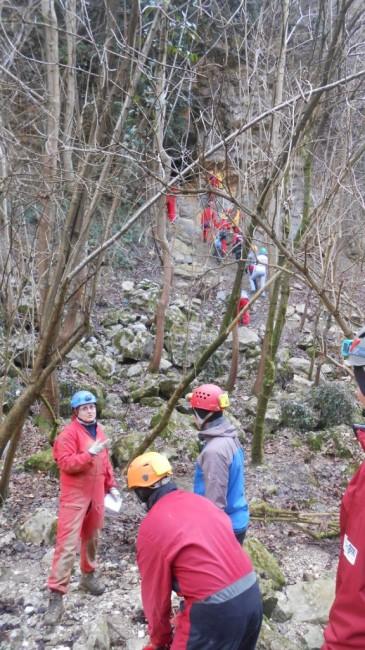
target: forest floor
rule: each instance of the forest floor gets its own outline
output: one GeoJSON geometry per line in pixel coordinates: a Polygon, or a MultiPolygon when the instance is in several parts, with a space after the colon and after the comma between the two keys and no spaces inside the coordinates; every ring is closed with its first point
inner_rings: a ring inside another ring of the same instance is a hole
{"type": "MultiPolygon", "coordinates": [[[[44,447],[45,436],[29,420],[25,427],[11,480],[10,495],[0,511],[0,650],[14,649],[43,650],[49,648],[83,650],[83,636],[100,615],[107,615],[114,647],[137,649],[142,646],[147,632],[141,610],[138,575],[134,548],[138,525],[145,513],[133,495],[126,491],[124,477],[118,472],[117,479],[123,494],[123,507],[120,517],[106,520],[99,551],[100,569],[107,584],[106,592],[97,600],[80,592],[77,587],[79,573],[76,567],[66,601],[66,610],[61,625],[51,632],[42,626],[42,619],[48,602],[46,583],[51,557],[51,548],[20,542],[13,533],[30,514],[41,508],[47,508],[56,514],[58,499],[58,480],[42,474],[33,475],[24,471],[23,464],[27,456],[44,447]]],[[[282,429],[266,438],[264,465],[253,466],[250,461],[251,432],[246,431],[246,489],[248,501],[263,500],[273,506],[294,512],[303,511],[338,513],[341,495],[348,480],[348,462],[331,454],[312,451],[298,434],[282,429]]],[[[316,578],[337,565],[338,539],[316,539],[292,523],[252,520],[247,536],[254,536],[261,540],[276,557],[289,584],[311,577],[316,578]]],[[[126,419],[132,429],[147,430],[151,411],[139,405],[128,405],[126,419]]],[[[99,298],[98,314],[95,320],[95,328],[104,310],[118,305],[120,278],[115,277],[108,285],[108,294],[99,298]]],[[[193,463],[181,457],[174,465],[176,481],[179,487],[192,489],[193,463]]],[[[252,328],[264,325],[265,304],[263,300],[253,311],[252,328]]],[[[238,383],[233,395],[233,400],[248,389],[238,383]]],[[[217,310],[217,318],[222,310],[222,303],[214,303],[211,307],[217,310]]],[[[139,276],[143,277],[145,270],[140,256],[139,276]]],[[[283,623],[283,634],[289,632],[283,623]]],[[[298,299],[302,295],[298,289],[298,299]]]]}
{"type": "MultiPolygon", "coordinates": [[[[24,648],[31,650],[44,650],[48,648],[84,650],[82,632],[90,627],[98,616],[106,615],[113,632],[113,647],[136,648],[142,647],[147,630],[141,611],[138,577],[135,561],[135,541],[139,523],[145,514],[134,495],[126,492],[124,478],[117,472],[118,482],[123,491],[123,508],[120,517],[106,519],[99,551],[101,573],[107,585],[106,592],[97,600],[78,591],[79,570],[75,569],[61,625],[54,630],[45,629],[41,623],[47,604],[46,580],[51,558],[50,547],[25,543],[8,534],[21,525],[30,514],[42,507],[57,513],[58,480],[41,474],[35,476],[23,471],[22,464],[27,456],[44,443],[36,429],[27,425],[11,484],[11,494],[0,512],[0,549],[2,558],[0,572],[0,650],[24,648]],[[134,645],[132,640],[139,640],[142,646],[134,645]]],[[[337,513],[346,478],[347,464],[338,459],[311,452],[290,432],[280,431],[266,440],[264,465],[254,467],[249,460],[249,440],[246,449],[246,492],[249,501],[262,500],[271,505],[294,512],[308,511],[337,513]]],[[[292,523],[258,521],[252,520],[247,536],[257,537],[274,554],[289,584],[321,577],[322,573],[334,569],[337,563],[338,539],[323,539],[318,541],[292,523]]],[[[178,486],[187,489],[192,488],[193,464],[185,459],[175,462],[175,476],[178,486]]],[[[289,637],[298,633],[283,623],[281,631],[289,637]]],[[[136,423],[142,418],[141,409],[136,410],[134,417],[136,423]]]]}

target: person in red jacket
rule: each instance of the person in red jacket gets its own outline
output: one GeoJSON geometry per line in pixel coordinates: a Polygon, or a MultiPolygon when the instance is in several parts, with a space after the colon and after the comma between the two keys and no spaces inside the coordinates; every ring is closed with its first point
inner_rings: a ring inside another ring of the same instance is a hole
{"type": "MultiPolygon", "coordinates": [[[[248,291],[242,290],[241,292],[241,296],[238,305],[238,310],[236,311],[240,312],[249,302],[249,298],[247,292],[248,291]]],[[[243,314],[242,315],[239,324],[246,326],[250,325],[250,314],[248,310],[243,314]]]]}
{"type": "Polygon", "coordinates": [[[141,589],[144,612],[148,622],[150,642],[143,650],[200,650],[205,647],[214,650],[255,650],[262,619],[262,601],[255,573],[250,560],[235,538],[229,517],[209,500],[201,496],[178,489],[172,479],[172,468],[167,458],[155,452],[148,452],[134,459],[128,468],[127,477],[128,487],[134,490],[141,501],[146,504],[148,512],[139,529],[137,540],[137,561],[141,577],[141,589]],[[174,621],[174,631],[171,624],[171,593],[173,589],[184,601],[174,621]]]}
{"type": "Polygon", "coordinates": [[[104,518],[104,498],[106,493],[110,493],[114,499],[119,499],[119,493],[117,489],[107,449],[108,442],[103,430],[96,420],[96,398],[91,392],[83,390],[74,394],[71,399],[72,415],[72,422],[63,429],[56,439],[53,448],[53,455],[60,471],[60,498],[56,542],[51,570],[48,580],[50,595],[49,606],[43,622],[47,625],[55,625],[61,618],[63,611],[63,596],[67,591],[77,550],[80,543],[80,561],[81,575],[80,588],[94,595],[102,594],[105,587],[95,575],[97,542],[104,518]]]}
{"type": "Polygon", "coordinates": [[[217,223],[217,214],[210,201],[208,203],[201,213],[200,217],[202,233],[203,241],[206,242],[210,241],[211,237],[212,230],[216,227],[217,223]]]}
{"type": "MultiPolygon", "coordinates": [[[[330,611],[328,624],[324,632],[324,643],[321,650],[364,650],[365,646],[365,512],[365,463],[364,461],[351,480],[343,496],[340,512],[340,551],[336,582],[336,591],[335,598],[330,611]]],[[[365,409],[365,327],[351,345],[347,363],[353,367],[356,381],[358,385],[357,398],[361,406],[365,409]]],[[[365,452],[365,424],[354,424],[353,429],[361,447],[365,452]]]]}
{"type": "Polygon", "coordinates": [[[176,188],[172,187],[169,191],[169,192],[166,196],[166,204],[167,216],[170,223],[174,223],[177,217],[176,208],[177,203],[176,188]]]}

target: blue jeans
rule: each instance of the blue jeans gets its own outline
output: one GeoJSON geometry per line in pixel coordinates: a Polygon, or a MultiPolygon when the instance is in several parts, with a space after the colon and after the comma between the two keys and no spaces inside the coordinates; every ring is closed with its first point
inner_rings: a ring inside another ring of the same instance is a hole
{"type": "Polygon", "coordinates": [[[266,272],[261,271],[257,271],[255,268],[251,275],[250,273],[249,279],[250,285],[250,289],[253,293],[259,290],[265,285],[266,281],[266,272]]]}

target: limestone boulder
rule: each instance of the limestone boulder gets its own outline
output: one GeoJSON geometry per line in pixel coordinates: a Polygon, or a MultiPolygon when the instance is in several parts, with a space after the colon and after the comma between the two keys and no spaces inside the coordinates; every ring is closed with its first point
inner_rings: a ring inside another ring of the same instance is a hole
{"type": "Polygon", "coordinates": [[[146,379],[140,387],[136,388],[130,392],[130,398],[132,402],[140,402],[143,398],[150,397],[159,397],[159,387],[158,376],[151,375],[146,379]]]}
{"type": "Polygon", "coordinates": [[[325,625],[328,619],[329,610],[333,601],[335,592],[335,577],[334,572],[324,572],[321,578],[306,582],[303,581],[286,587],[285,591],[278,594],[278,603],[273,614],[273,620],[291,620],[294,627],[303,623],[319,625],[325,625]]]}
{"type": "Polygon", "coordinates": [[[119,353],[119,359],[122,363],[129,361],[140,361],[145,359],[149,359],[152,353],[154,340],[152,335],[147,330],[143,331],[135,332],[130,328],[125,328],[113,338],[113,343],[119,353]]]}
{"type": "Polygon", "coordinates": [[[18,528],[16,531],[16,536],[23,541],[27,543],[31,543],[39,546],[44,544],[48,545],[54,543],[57,522],[57,518],[54,513],[44,508],[40,508],[30,515],[27,518],[18,528]]]}
{"type": "Polygon", "coordinates": [[[143,376],[147,371],[148,363],[146,362],[137,362],[127,367],[126,376],[129,378],[135,378],[139,376],[143,376]]]}
{"type": "Polygon", "coordinates": [[[128,309],[133,309],[144,312],[142,313],[154,314],[159,297],[160,291],[160,286],[157,284],[147,279],[144,279],[136,286],[134,290],[129,293],[124,292],[128,301],[128,309]]]}
{"type": "Polygon", "coordinates": [[[193,260],[191,243],[186,243],[180,239],[176,239],[174,243],[173,250],[173,257],[176,263],[188,264],[192,264],[193,260]]]}
{"type": "MultiPolygon", "coordinates": [[[[260,338],[257,332],[247,327],[242,326],[238,328],[239,340],[239,347],[240,351],[245,351],[260,345],[260,338]]],[[[227,339],[231,340],[232,334],[231,333],[227,339]]]]}
{"type": "Polygon", "coordinates": [[[308,374],[311,364],[310,360],[306,358],[298,357],[291,357],[287,362],[289,366],[293,371],[295,373],[300,373],[308,375],[308,374]]]}
{"type": "Polygon", "coordinates": [[[257,650],[308,650],[307,646],[303,642],[302,646],[295,641],[292,641],[278,632],[274,625],[265,618],[264,618],[258,642],[256,646],[257,650]]]}
{"type": "Polygon", "coordinates": [[[178,326],[186,327],[187,323],[187,319],[186,316],[180,308],[176,304],[172,304],[167,308],[165,316],[165,330],[168,331],[173,327],[177,325],[178,326]]]}
{"type": "Polygon", "coordinates": [[[73,644],[73,650],[109,650],[111,646],[108,623],[106,616],[100,613],[96,613],[95,617],[87,627],[84,627],[81,637],[73,644]]]}
{"type": "Polygon", "coordinates": [[[122,433],[113,441],[111,451],[113,462],[116,467],[123,467],[133,456],[134,451],[141,443],[146,435],[146,432],[135,432],[126,434],[122,433]]]}
{"type": "Polygon", "coordinates": [[[125,407],[124,406],[122,399],[118,393],[109,392],[106,397],[102,415],[104,419],[117,419],[123,412],[125,407]]]}
{"type": "Polygon", "coordinates": [[[110,357],[101,354],[97,354],[92,361],[93,366],[98,375],[105,379],[109,379],[115,374],[116,368],[116,363],[114,359],[110,357]]]}

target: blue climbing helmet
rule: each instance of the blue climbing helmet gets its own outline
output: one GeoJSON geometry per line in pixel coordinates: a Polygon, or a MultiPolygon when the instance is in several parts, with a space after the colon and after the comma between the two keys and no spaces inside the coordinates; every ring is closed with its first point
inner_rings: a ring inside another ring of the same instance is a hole
{"type": "Polygon", "coordinates": [[[72,409],[74,409],[86,404],[96,404],[97,400],[95,396],[90,392],[86,390],[82,390],[77,392],[72,396],[70,404],[72,409]]]}
{"type": "Polygon", "coordinates": [[[268,252],[266,247],[261,247],[259,250],[259,254],[263,255],[267,255],[267,251],[268,252]]]}

